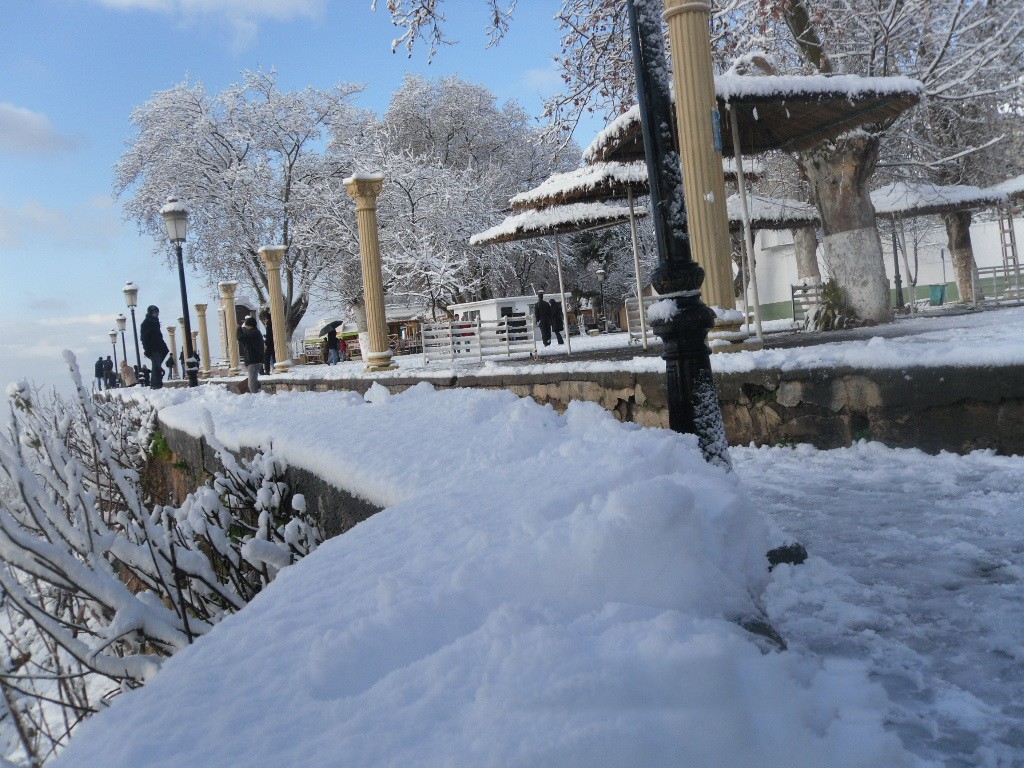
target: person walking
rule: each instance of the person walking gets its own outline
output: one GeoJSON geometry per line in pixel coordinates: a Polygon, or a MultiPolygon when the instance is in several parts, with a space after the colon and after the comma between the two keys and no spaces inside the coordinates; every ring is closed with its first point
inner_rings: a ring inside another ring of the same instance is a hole
{"type": "Polygon", "coordinates": [[[160,327],[159,310],[157,306],[151,304],[147,309],[147,314],[140,326],[140,338],[145,356],[151,361],[150,388],[155,389],[163,388],[163,370],[164,360],[168,357],[169,351],[160,327]]]}
{"type": "Polygon", "coordinates": [[[263,371],[265,375],[269,375],[273,372],[273,367],[276,361],[274,343],[273,328],[271,318],[269,311],[262,311],[260,317],[266,330],[264,338],[265,349],[264,354],[264,367],[263,371]]]}
{"type": "Polygon", "coordinates": [[[347,341],[343,338],[339,338],[338,342],[338,346],[339,356],[341,361],[345,362],[349,360],[349,352],[348,345],[347,341]]]}
{"type": "Polygon", "coordinates": [[[549,300],[551,329],[557,339],[558,345],[563,345],[564,341],[561,334],[564,329],[564,323],[560,305],[553,298],[549,300]]]}
{"type": "Polygon", "coordinates": [[[327,332],[325,345],[326,349],[326,361],[329,366],[338,363],[339,359],[339,344],[336,329],[332,327],[327,332]]]}
{"type": "Polygon", "coordinates": [[[254,394],[260,391],[259,375],[264,363],[264,355],[265,349],[264,338],[258,329],[255,318],[248,316],[238,330],[237,337],[239,344],[239,351],[247,368],[248,386],[248,391],[254,394]]]}
{"type": "Polygon", "coordinates": [[[116,387],[116,376],[114,372],[114,363],[109,355],[102,361],[104,379],[107,390],[116,387]]]}
{"type": "Polygon", "coordinates": [[[96,386],[98,391],[102,391],[104,389],[105,381],[105,375],[103,357],[99,356],[94,366],[94,374],[96,381],[96,386]]]}
{"type": "Polygon", "coordinates": [[[549,346],[551,341],[551,306],[545,301],[543,292],[538,292],[537,297],[537,302],[535,306],[535,317],[537,324],[541,331],[542,341],[544,346],[549,346]]]}

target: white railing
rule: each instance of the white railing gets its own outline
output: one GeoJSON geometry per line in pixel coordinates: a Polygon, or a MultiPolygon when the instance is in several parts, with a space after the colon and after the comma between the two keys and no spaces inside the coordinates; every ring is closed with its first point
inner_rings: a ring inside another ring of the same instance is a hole
{"type": "Polygon", "coordinates": [[[1024,278],[1020,265],[1012,262],[1001,266],[985,267],[976,267],[973,274],[974,282],[975,303],[983,302],[988,303],[1018,302],[1024,298],[1024,278]]]}
{"type": "MultiPolygon", "coordinates": [[[[643,333],[640,315],[639,304],[636,297],[630,297],[625,299],[627,326],[629,337],[629,343],[642,341],[643,333]]],[[[652,304],[661,300],[662,296],[644,296],[643,301],[646,314],[652,304]]],[[[646,330],[648,341],[657,341],[658,337],[654,334],[648,318],[646,330]]]]}
{"type": "Polygon", "coordinates": [[[536,354],[536,342],[533,317],[515,317],[496,320],[450,321],[434,323],[423,323],[421,327],[424,360],[482,360],[490,357],[511,356],[515,354],[536,354]]]}

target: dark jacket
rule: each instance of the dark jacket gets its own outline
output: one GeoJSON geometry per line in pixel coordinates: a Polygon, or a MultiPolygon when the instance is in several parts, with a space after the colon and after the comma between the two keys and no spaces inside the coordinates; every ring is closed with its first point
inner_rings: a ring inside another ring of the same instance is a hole
{"type": "Polygon", "coordinates": [[[548,304],[547,300],[539,299],[535,307],[535,318],[539,324],[546,322],[550,323],[552,314],[550,305],[548,304]]]}
{"type": "Polygon", "coordinates": [[[552,330],[559,332],[564,331],[564,323],[560,305],[552,299],[549,305],[550,309],[550,315],[552,330]]]}
{"type": "Polygon", "coordinates": [[[99,358],[96,362],[94,366],[94,374],[96,378],[103,378],[105,374],[103,359],[99,358]]]}
{"type": "Polygon", "coordinates": [[[140,326],[140,338],[145,356],[162,362],[169,352],[167,345],[163,338],[158,318],[148,314],[140,326]]]}
{"type": "Polygon", "coordinates": [[[332,328],[327,332],[325,344],[327,350],[335,350],[339,349],[339,345],[336,330],[332,328]]]}
{"type": "Polygon", "coordinates": [[[257,328],[251,328],[247,326],[243,326],[238,329],[237,337],[239,344],[239,352],[246,365],[254,365],[258,364],[262,365],[264,361],[264,340],[263,336],[257,328]]]}
{"type": "Polygon", "coordinates": [[[265,323],[266,331],[264,338],[265,352],[271,356],[274,352],[274,341],[272,324],[269,320],[265,323]]]}

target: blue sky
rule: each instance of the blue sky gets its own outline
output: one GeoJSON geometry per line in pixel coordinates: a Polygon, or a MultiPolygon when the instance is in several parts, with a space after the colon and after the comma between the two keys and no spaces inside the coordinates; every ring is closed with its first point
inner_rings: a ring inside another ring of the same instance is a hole
{"type": "MultiPolygon", "coordinates": [[[[122,219],[119,203],[111,198],[112,169],[130,135],[129,114],[134,107],[188,76],[215,92],[238,80],[243,69],[277,68],[281,88],[327,87],[342,81],[365,83],[366,90],[357,103],[381,113],[408,71],[435,78],[454,73],[490,88],[500,100],[515,99],[531,114],[540,115],[542,98],[558,89],[559,82],[551,57],[558,51],[557,0],[520,0],[510,34],[497,48],[486,48],[486,12],[483,0],[444,0],[447,33],[458,44],[440,49],[431,63],[421,45],[409,59],[403,50],[391,54],[391,40],[400,33],[391,25],[384,0],[371,12],[371,0],[34,0],[6,3],[0,19],[0,285],[0,385],[24,377],[41,384],[66,381],[60,350],[72,348],[89,375],[96,356],[112,353],[107,335],[124,306],[121,289],[128,279],[140,284],[140,305],[160,304],[165,323],[181,314],[176,274],[152,252],[155,245],[122,219]]],[[[189,301],[216,304],[215,293],[190,274],[189,301]]],[[[591,121],[576,136],[584,146],[599,126],[591,121]]]]}

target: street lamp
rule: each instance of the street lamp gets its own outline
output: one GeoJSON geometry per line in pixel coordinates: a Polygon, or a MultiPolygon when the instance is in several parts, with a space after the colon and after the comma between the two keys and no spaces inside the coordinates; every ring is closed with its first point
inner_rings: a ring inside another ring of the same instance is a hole
{"type": "Polygon", "coordinates": [[[198,372],[193,353],[192,338],[182,253],[182,245],[185,241],[188,212],[184,204],[174,197],[169,197],[159,213],[163,216],[169,240],[176,245],[176,252],[183,314],[185,365],[187,370],[189,386],[193,387],[198,386],[198,372]]]}
{"type": "Polygon", "coordinates": [[[118,374],[118,360],[116,350],[117,331],[112,329],[108,332],[108,336],[112,345],[113,355],[114,358],[113,363],[113,374],[115,378],[118,374]]]}
{"type": "Polygon", "coordinates": [[[120,312],[115,319],[117,328],[121,335],[122,345],[122,359],[127,363],[127,355],[125,338],[125,334],[127,318],[120,312]]]}
{"type": "Polygon", "coordinates": [[[607,331],[607,324],[605,316],[605,310],[603,292],[603,287],[606,277],[606,271],[600,267],[596,271],[596,276],[599,283],[600,297],[600,312],[602,333],[607,331]]]}
{"type": "Polygon", "coordinates": [[[141,371],[141,363],[138,334],[135,313],[135,309],[137,305],[138,294],[139,288],[134,283],[129,281],[125,286],[123,290],[127,306],[130,310],[133,328],[133,336],[137,363],[136,369],[141,371]]]}

